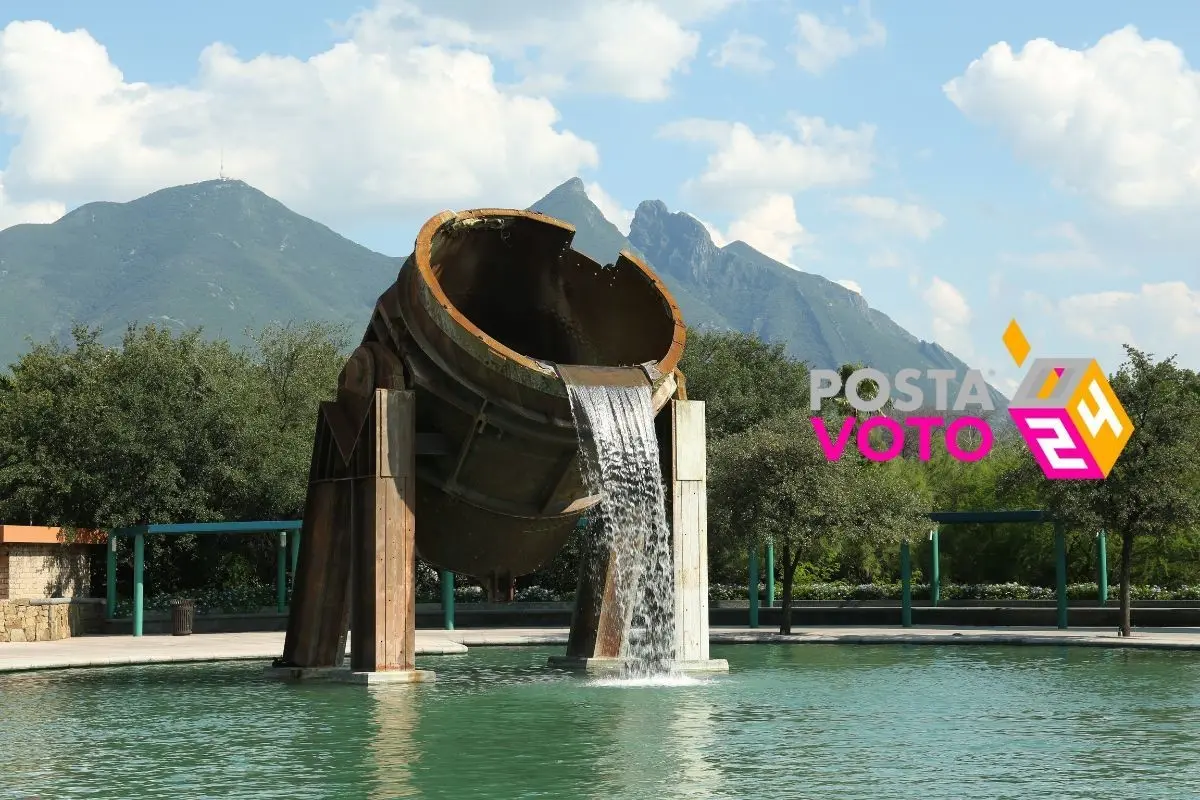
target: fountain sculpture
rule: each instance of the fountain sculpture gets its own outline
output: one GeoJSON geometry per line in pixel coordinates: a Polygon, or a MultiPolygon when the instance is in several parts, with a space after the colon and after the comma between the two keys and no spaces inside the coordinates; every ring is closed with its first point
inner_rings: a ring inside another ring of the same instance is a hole
{"type": "Polygon", "coordinates": [[[649,669],[723,669],[725,663],[708,659],[704,403],[688,400],[679,364],[685,338],[684,320],[664,284],[644,263],[626,251],[605,267],[572,250],[573,226],[531,211],[486,209],[436,215],[424,225],[394,284],[380,297],[361,343],[342,370],[336,400],[322,404],[318,415],[299,557],[283,655],[275,663],[275,673],[293,677],[348,676],[360,681],[428,679],[432,674],[414,669],[415,559],[483,581],[492,599],[511,598],[513,580],[549,562],[586,513],[594,536],[582,570],[565,663],[590,669],[633,661],[649,669]],[[640,506],[635,517],[615,513],[605,498],[604,480],[623,475],[640,506]],[[636,463],[617,465],[613,448],[625,448],[636,463]],[[350,669],[342,667],[350,629],[350,669]],[[602,419],[616,409],[622,414],[611,426],[602,419]]]}

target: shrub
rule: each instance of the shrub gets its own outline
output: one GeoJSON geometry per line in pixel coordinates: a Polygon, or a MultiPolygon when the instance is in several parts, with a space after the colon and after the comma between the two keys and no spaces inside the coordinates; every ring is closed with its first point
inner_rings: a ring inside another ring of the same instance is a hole
{"type": "MultiPolygon", "coordinates": [[[[902,586],[898,583],[851,584],[843,582],[816,582],[793,586],[793,599],[797,601],[847,601],[900,600],[902,586]]],[[[1054,587],[1027,586],[1015,583],[991,584],[965,584],[943,583],[940,588],[940,599],[945,600],[978,600],[982,601],[1027,600],[1050,601],[1056,598],[1054,587]]],[[[1200,586],[1183,586],[1170,589],[1157,586],[1132,586],[1131,593],[1133,600],[1188,601],[1200,600],[1200,586]]],[[[745,601],[749,592],[745,585],[727,584],[710,584],[709,601],[745,601]]],[[[1087,601],[1097,598],[1098,586],[1095,582],[1068,584],[1068,598],[1072,601],[1087,601]]],[[[930,597],[928,584],[914,582],[911,587],[913,600],[926,600],[930,597]]],[[[1119,586],[1109,584],[1108,598],[1115,601],[1119,595],[1119,586]]],[[[759,584],[760,597],[765,597],[765,585],[759,584]]],[[[782,587],[776,584],[777,591],[782,587]]]]}

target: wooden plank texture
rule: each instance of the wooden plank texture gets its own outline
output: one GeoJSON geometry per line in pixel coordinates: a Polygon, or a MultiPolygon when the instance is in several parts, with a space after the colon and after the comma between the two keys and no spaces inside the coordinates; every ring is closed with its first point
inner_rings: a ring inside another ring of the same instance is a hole
{"type": "Polygon", "coordinates": [[[355,527],[358,540],[354,632],[351,657],[353,669],[360,671],[380,671],[414,669],[413,652],[415,648],[415,564],[413,503],[415,494],[415,396],[413,392],[377,389],[373,398],[371,446],[374,450],[375,475],[363,479],[360,489],[359,518],[355,527]]]}
{"type": "Polygon", "coordinates": [[[670,447],[673,455],[673,479],[671,483],[671,517],[675,572],[675,617],[676,659],[684,661],[700,661],[709,659],[708,590],[707,560],[706,445],[704,405],[701,401],[672,400],[670,406],[672,418],[670,447]]]}

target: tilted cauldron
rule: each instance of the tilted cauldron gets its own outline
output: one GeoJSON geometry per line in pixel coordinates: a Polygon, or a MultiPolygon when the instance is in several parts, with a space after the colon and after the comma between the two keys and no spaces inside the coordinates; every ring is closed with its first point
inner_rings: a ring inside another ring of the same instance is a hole
{"type": "Polygon", "coordinates": [[[656,413],[682,388],[677,368],[686,334],[679,310],[662,281],[639,259],[623,251],[613,265],[601,265],[571,249],[574,227],[533,211],[486,209],[436,215],[424,225],[394,284],[380,298],[362,343],[343,370],[342,391],[356,394],[377,386],[414,389],[416,398],[417,466],[415,542],[419,556],[437,567],[479,578],[495,593],[552,560],[584,513],[599,500],[584,490],[578,465],[579,441],[559,367],[569,365],[586,368],[639,367],[649,381],[656,413]]]}

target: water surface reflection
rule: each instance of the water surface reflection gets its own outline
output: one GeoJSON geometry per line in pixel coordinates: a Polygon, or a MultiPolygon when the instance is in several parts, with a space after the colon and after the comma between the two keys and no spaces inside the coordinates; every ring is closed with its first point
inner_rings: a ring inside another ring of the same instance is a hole
{"type": "Polygon", "coordinates": [[[640,686],[591,681],[545,668],[548,649],[478,649],[467,655],[424,660],[439,676],[434,684],[409,686],[284,685],[262,678],[262,663],[143,667],[0,675],[0,800],[30,797],[128,800],[132,798],[363,798],[651,798],[860,799],[891,796],[946,800],[968,797],[1143,798],[1200,796],[1200,653],[971,647],[753,646],[714,649],[713,657],[730,659],[731,674],[684,685],[640,686]]]}

